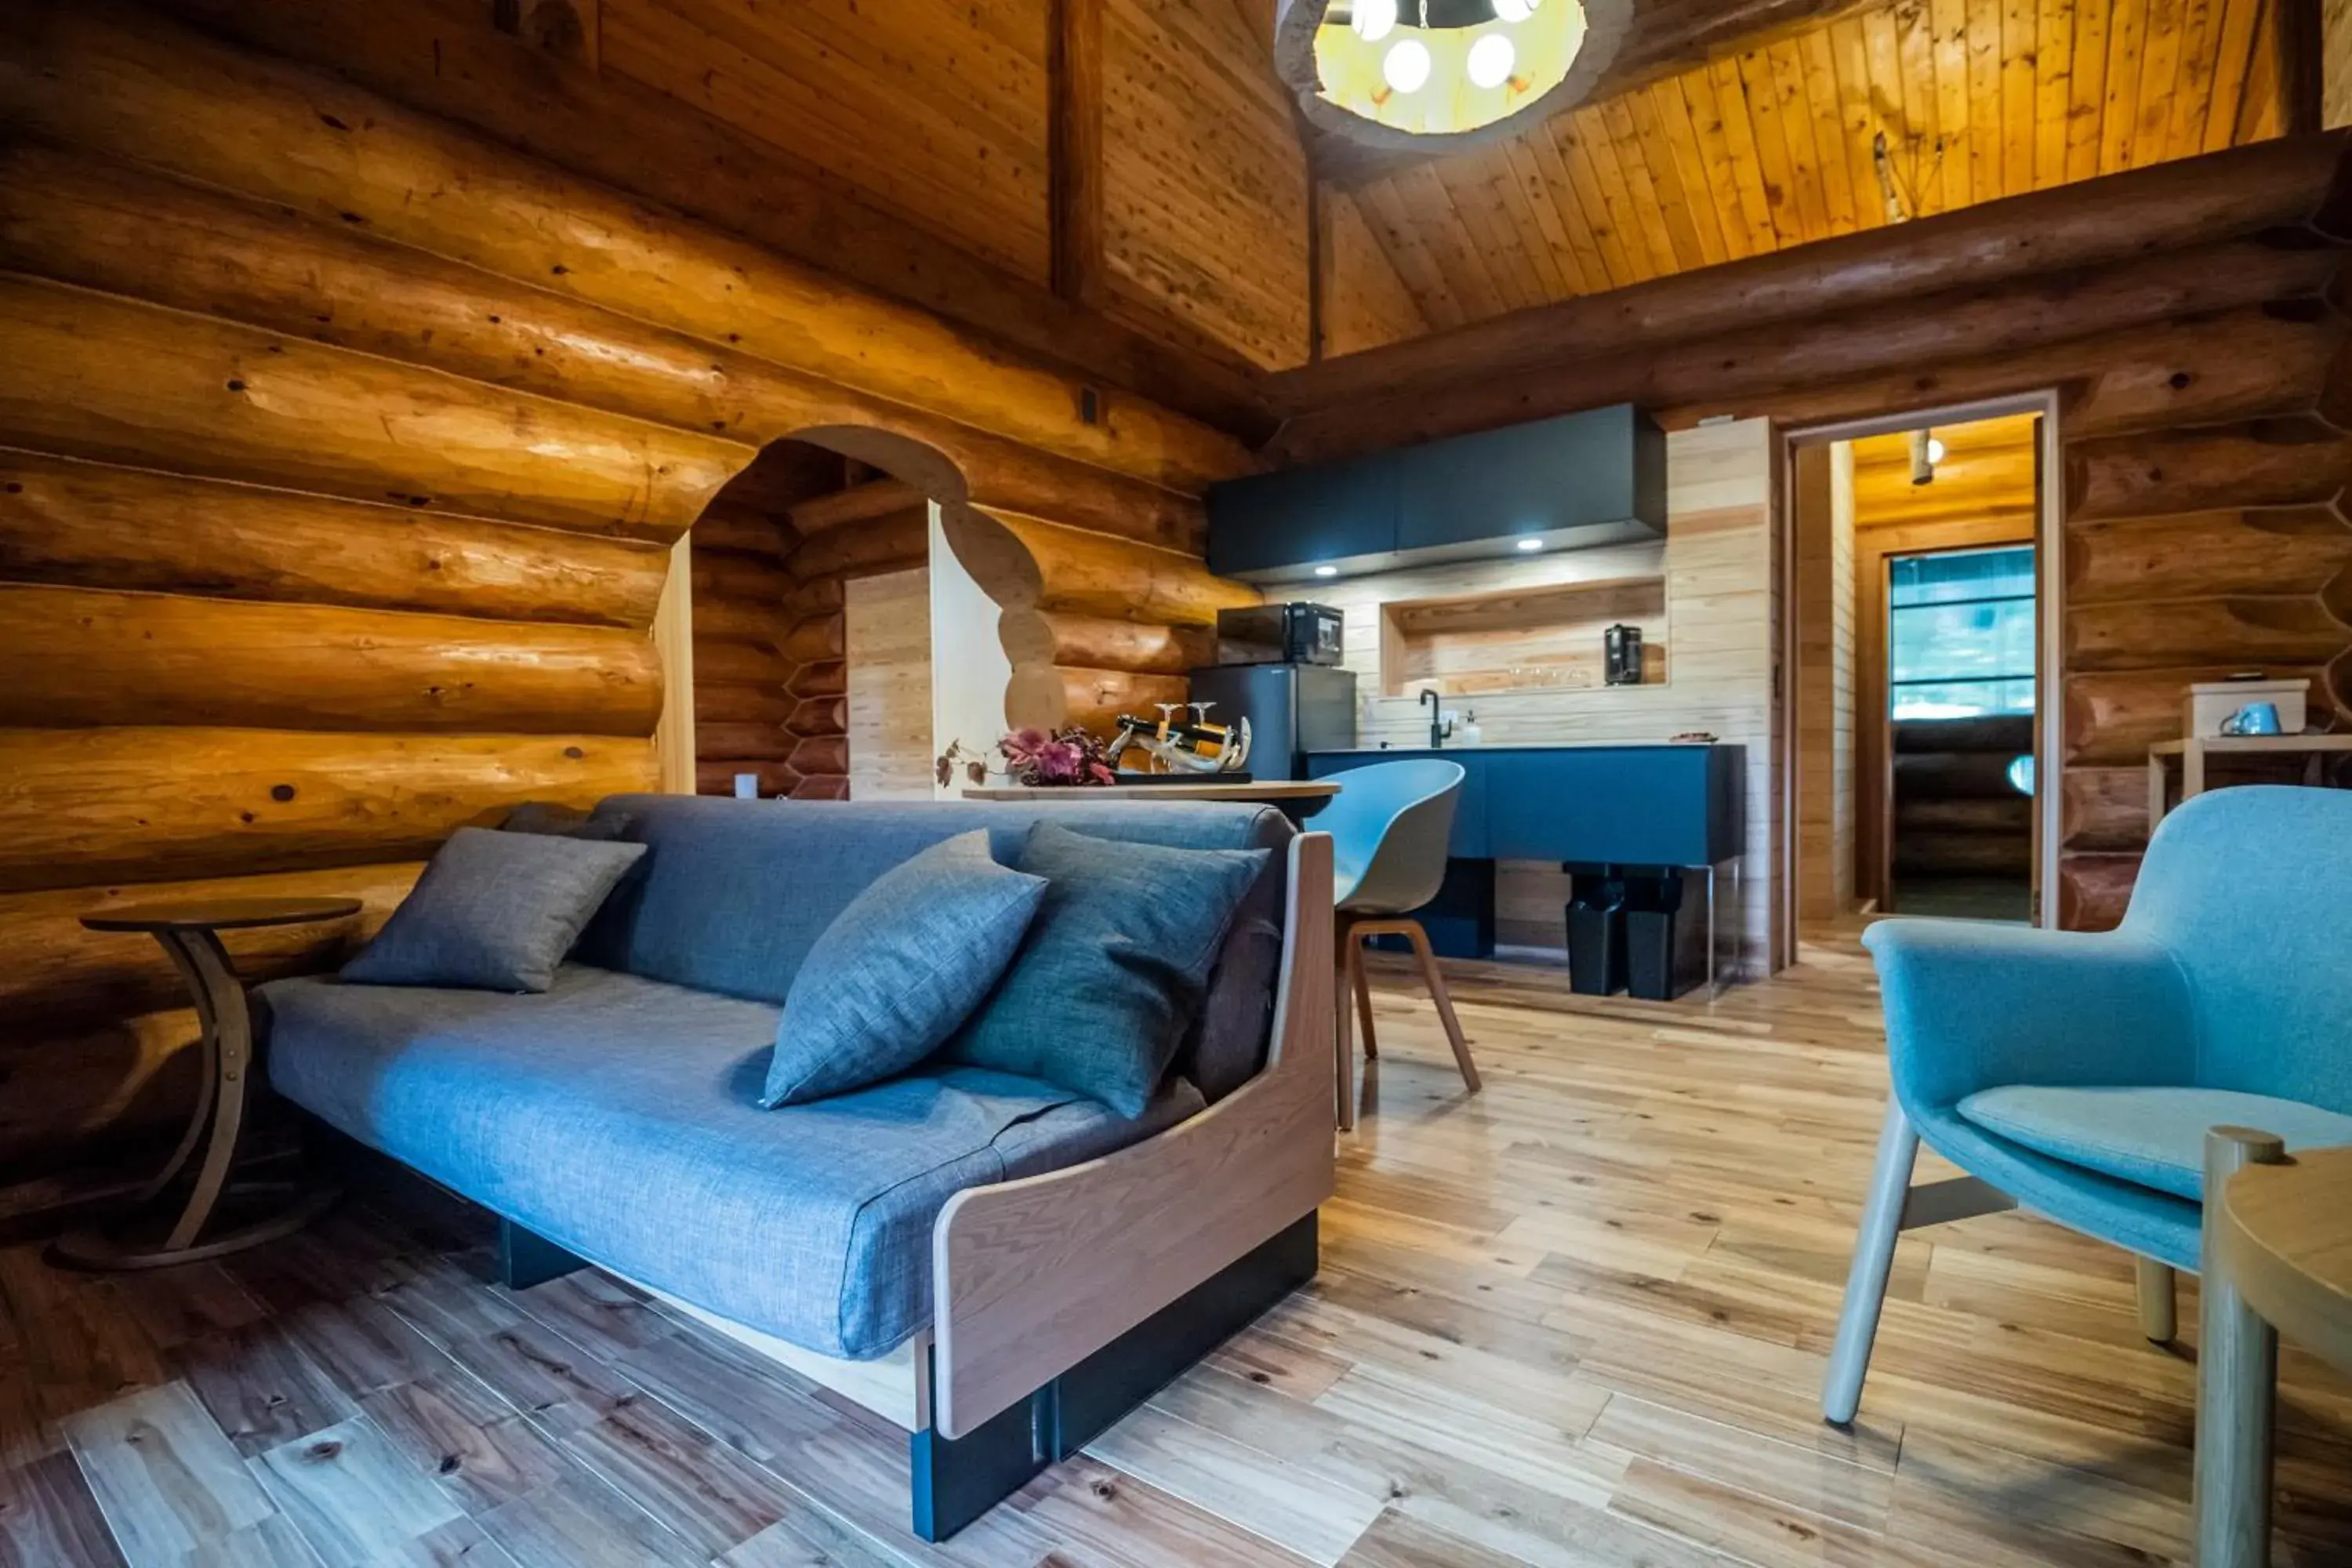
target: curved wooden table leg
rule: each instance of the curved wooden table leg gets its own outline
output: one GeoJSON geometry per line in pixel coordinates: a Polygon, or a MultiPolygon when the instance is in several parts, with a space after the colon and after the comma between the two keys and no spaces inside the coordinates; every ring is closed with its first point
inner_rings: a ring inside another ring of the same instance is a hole
{"type": "Polygon", "coordinates": [[[173,931],[156,931],[156,938],[180,972],[194,998],[200,1023],[200,1075],[196,1100],[186,1128],[173,1153],[152,1177],[130,1200],[136,1206],[154,1201],[176,1180],[194,1153],[211,1116],[217,1089],[218,1069],[218,1024],[206,977],[173,931]]]}
{"type": "Polygon", "coordinates": [[[229,1176],[244,1120],[252,1056],[251,1016],[246,994],[215,932],[205,931],[173,933],[168,940],[176,940],[185,949],[185,961],[201,977],[199,994],[209,998],[217,1085],[210,1138],[195,1186],[164,1243],[164,1251],[177,1253],[189,1248],[212,1215],[229,1176]]]}

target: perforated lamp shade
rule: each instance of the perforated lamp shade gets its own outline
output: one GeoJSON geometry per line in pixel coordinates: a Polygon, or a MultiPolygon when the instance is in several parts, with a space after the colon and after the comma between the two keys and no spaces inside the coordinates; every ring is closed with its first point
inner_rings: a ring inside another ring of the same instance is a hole
{"type": "Polygon", "coordinates": [[[1424,14],[1421,0],[1401,0],[1399,21],[1379,37],[1367,39],[1349,26],[1348,0],[1279,0],[1275,39],[1276,66],[1312,124],[1370,145],[1401,151],[1463,146],[1494,139],[1587,97],[1619,48],[1630,19],[1631,0],[1540,0],[1518,21],[1488,15],[1492,0],[1430,0],[1427,14],[1433,22],[1458,22],[1467,14],[1480,17],[1474,25],[1417,26],[1424,14]],[[1428,69],[1402,72],[1384,68],[1399,46],[1425,49],[1428,69]],[[1509,68],[1496,80],[1496,62],[1507,55],[1509,68]]]}

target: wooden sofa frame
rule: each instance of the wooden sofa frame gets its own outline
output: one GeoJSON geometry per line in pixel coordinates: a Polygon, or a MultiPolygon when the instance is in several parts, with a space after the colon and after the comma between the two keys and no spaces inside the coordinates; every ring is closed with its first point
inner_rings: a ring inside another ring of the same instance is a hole
{"type": "MultiPolygon", "coordinates": [[[[932,1326],[886,1358],[856,1363],[816,1354],[630,1279],[637,1289],[909,1430],[914,1533],[940,1541],[1080,1447],[1316,1273],[1317,1212],[1334,1189],[1334,977],[1333,845],[1328,834],[1302,833],[1289,846],[1286,904],[1267,1064],[1255,1078],[1200,1114],[1142,1142],[1075,1166],[958,1193],[934,1222],[932,1326]]],[[[501,1265],[508,1285],[519,1289],[590,1263],[502,1220],[501,1265]]]]}

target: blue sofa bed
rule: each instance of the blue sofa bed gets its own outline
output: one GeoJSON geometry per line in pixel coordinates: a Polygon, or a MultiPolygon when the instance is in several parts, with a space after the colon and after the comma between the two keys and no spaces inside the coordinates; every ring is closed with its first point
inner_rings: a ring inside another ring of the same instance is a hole
{"type": "MultiPolygon", "coordinates": [[[[917,1531],[937,1539],[1040,1468],[1006,1472],[985,1427],[1016,1426],[1024,1454],[1036,1400],[1070,1401],[1092,1363],[1131,1383],[1139,1363],[1165,1379],[1313,1271],[1313,1215],[1331,1180],[1330,1012],[1328,846],[1265,808],[1183,804],[793,803],[633,795],[599,805],[649,851],[606,902],[544,994],[286,980],[263,986],[271,1085],[317,1118],[500,1215],[514,1254],[594,1263],[904,1423],[915,1433],[917,1531]],[[1002,861],[1043,816],[1095,837],[1176,847],[1274,850],[1225,937],[1203,1009],[1146,1113],[1133,1120],[1041,1080],[964,1066],[933,1066],[834,1099],[771,1110],[757,1102],[788,986],[813,943],[846,903],[879,874],[941,839],[984,826],[1002,861]],[[1253,1306],[1244,1315],[1169,1311],[1195,1295],[1231,1299],[1237,1268],[1253,1306]],[[1147,1332],[1153,1315],[1199,1320],[1183,1333],[1147,1332]]],[[[1093,1436],[1072,1430],[1057,1453],[1093,1436]]]]}

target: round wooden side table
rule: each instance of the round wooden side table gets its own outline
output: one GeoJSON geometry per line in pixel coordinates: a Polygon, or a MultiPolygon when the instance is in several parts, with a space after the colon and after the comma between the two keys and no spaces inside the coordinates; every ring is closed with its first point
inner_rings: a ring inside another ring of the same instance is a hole
{"type": "Polygon", "coordinates": [[[2282,1333],[2347,1373],[2352,1371],[2352,1147],[2306,1150],[2289,1157],[2278,1138],[2245,1128],[2221,1127],[2208,1132],[2202,1250],[2204,1268],[2194,1504],[2200,1568],[2257,1568],[2270,1560],[2273,1426],[2278,1337],[2282,1333]]]}
{"type": "Polygon", "coordinates": [[[192,990],[202,1027],[204,1075],[190,1123],[163,1167],[131,1197],[132,1214],[114,1230],[80,1230],[58,1238],[50,1251],[58,1262],[90,1268],[128,1269],[152,1268],[215,1258],[290,1234],[321,1213],[339,1194],[332,1186],[295,1184],[254,1190],[257,1196],[284,1192],[292,1201],[209,1236],[205,1230],[228,1194],[247,1113],[253,1061],[253,1038],[248,998],[218,935],[225,931],[320,923],[351,917],[363,906],[351,898],[264,899],[256,898],[121,906],[87,914],[81,923],[92,931],[144,932],[156,938],[192,990]],[[204,1153],[192,1187],[174,1216],[161,1204],[203,1144],[204,1153]]]}

